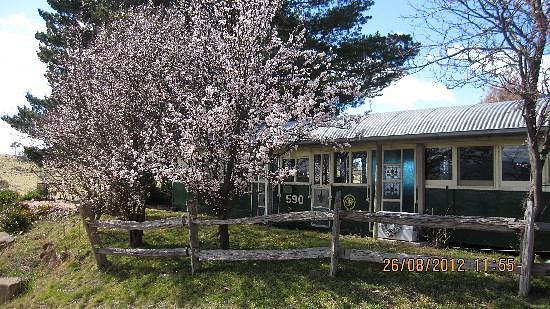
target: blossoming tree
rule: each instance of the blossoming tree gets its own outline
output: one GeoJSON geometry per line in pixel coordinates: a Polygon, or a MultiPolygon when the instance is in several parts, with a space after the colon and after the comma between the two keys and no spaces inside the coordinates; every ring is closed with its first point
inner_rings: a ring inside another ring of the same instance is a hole
{"type": "MultiPolygon", "coordinates": [[[[105,27],[99,30],[96,38],[83,49],[78,43],[62,61],[66,61],[68,70],[54,85],[53,96],[63,104],[49,113],[43,126],[44,137],[55,152],[53,164],[72,176],[74,188],[78,188],[83,201],[99,212],[106,209],[134,220],[144,220],[145,179],[152,176],[182,183],[192,195],[222,218],[228,218],[233,200],[245,192],[251,180],[258,176],[277,179],[293,171],[281,169],[268,171],[267,167],[276,155],[284,152],[316,128],[335,116],[338,92],[357,96],[358,81],[335,79],[327,55],[304,48],[304,34],[297,29],[285,42],[278,37],[273,18],[284,1],[278,0],[182,1],[170,7],[141,6],[122,13],[105,27]]],[[[229,248],[228,228],[222,225],[219,229],[220,248],[229,248]]],[[[75,33],[67,35],[73,40],[82,40],[75,33]]]]}

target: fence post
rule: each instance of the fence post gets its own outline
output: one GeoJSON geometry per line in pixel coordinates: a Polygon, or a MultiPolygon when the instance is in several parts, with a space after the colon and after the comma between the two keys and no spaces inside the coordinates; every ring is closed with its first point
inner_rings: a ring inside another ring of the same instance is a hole
{"type": "Polygon", "coordinates": [[[199,238],[198,234],[199,226],[193,222],[197,217],[198,213],[197,206],[195,200],[188,200],[187,203],[188,218],[189,232],[189,242],[190,252],[191,268],[192,276],[199,271],[201,267],[199,259],[197,255],[199,248],[199,238]]]}
{"type": "MultiPolygon", "coordinates": [[[[377,159],[376,162],[376,177],[374,201],[374,212],[378,212],[378,211],[382,210],[382,199],[383,189],[382,185],[383,169],[383,162],[382,145],[377,143],[376,148],[377,159]]],[[[375,222],[373,222],[373,239],[378,239],[378,224],[375,222]]]]}
{"type": "Polygon", "coordinates": [[[527,203],[527,207],[525,213],[523,235],[520,257],[521,255],[521,271],[519,281],[519,296],[525,297],[529,295],[530,289],[530,280],[532,269],[533,264],[534,234],[534,224],[533,201],[529,200],[527,203]]]}
{"type": "Polygon", "coordinates": [[[91,246],[98,268],[103,268],[108,266],[108,261],[105,254],[97,253],[97,247],[100,243],[100,239],[96,227],[92,227],[88,225],[88,220],[91,216],[88,208],[82,204],[78,207],[82,220],[83,224],[89,239],[91,246]]]}
{"type": "Polygon", "coordinates": [[[337,271],[338,259],[340,248],[339,240],[340,228],[340,213],[342,200],[341,197],[341,192],[337,191],[335,196],[335,200],[333,212],[332,238],[331,241],[331,255],[330,276],[335,278],[337,271]]]}

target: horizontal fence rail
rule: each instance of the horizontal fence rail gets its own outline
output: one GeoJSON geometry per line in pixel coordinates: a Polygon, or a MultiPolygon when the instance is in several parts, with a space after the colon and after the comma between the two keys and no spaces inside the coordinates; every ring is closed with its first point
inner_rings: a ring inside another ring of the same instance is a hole
{"type": "Polygon", "coordinates": [[[143,257],[182,257],[189,256],[188,249],[184,248],[164,249],[135,249],[107,248],[96,248],[97,252],[101,254],[112,255],[128,256],[143,257]]]}
{"type": "MultiPolygon", "coordinates": [[[[322,259],[331,258],[330,275],[335,277],[339,259],[351,261],[364,261],[374,263],[382,263],[381,270],[387,266],[388,260],[397,261],[400,271],[419,271],[418,264],[423,272],[438,270],[430,270],[428,265],[439,262],[458,270],[459,264],[461,270],[498,271],[500,266],[491,259],[477,263],[471,259],[464,259],[396,253],[378,252],[362,249],[349,249],[340,247],[340,225],[342,220],[361,222],[408,225],[422,227],[504,232],[521,232],[527,227],[524,220],[514,218],[470,216],[445,216],[401,213],[356,211],[341,211],[341,192],[336,192],[334,208],[331,212],[308,211],[231,219],[199,219],[195,201],[188,201],[188,213],[184,216],[143,222],[112,220],[104,221],[92,220],[84,222],[99,267],[107,264],[106,255],[129,256],[146,258],[189,257],[191,264],[191,274],[201,271],[201,261],[279,261],[305,259],[322,259]],[[200,249],[199,234],[200,226],[221,225],[245,225],[294,222],[323,221],[333,221],[330,247],[306,248],[279,250],[265,250],[261,249],[247,250],[204,250],[200,249]],[[186,248],[139,249],[105,248],[100,246],[98,229],[144,230],[182,228],[189,226],[189,241],[186,248]]],[[[538,263],[529,268],[535,276],[550,276],[550,264],[538,263]]],[[[534,231],[550,232],[550,223],[539,222],[534,224],[534,231]]],[[[514,265],[514,272],[521,272],[521,265],[514,265]]],[[[80,210],[84,219],[87,215],[85,211],[80,210]]]]}
{"type": "MultiPolygon", "coordinates": [[[[463,229],[485,231],[520,231],[524,225],[524,221],[519,219],[502,217],[456,216],[446,216],[376,212],[350,211],[343,211],[340,215],[343,220],[362,222],[373,222],[395,224],[411,225],[434,228],[463,229]]],[[[210,225],[261,224],[310,221],[333,220],[334,212],[304,211],[291,213],[221,220],[222,219],[197,219],[193,222],[198,225],[210,225]]],[[[133,221],[109,220],[104,221],[92,220],[86,223],[91,227],[105,229],[140,230],[179,228],[189,223],[185,217],[173,217],[164,219],[141,222],[133,221]]],[[[541,232],[550,232],[550,223],[542,222],[536,222],[535,230],[541,232]]]]}
{"type": "Polygon", "coordinates": [[[134,230],[149,230],[158,229],[177,228],[181,228],[182,226],[187,224],[187,220],[183,217],[173,217],[165,219],[146,221],[143,222],[131,221],[111,220],[105,221],[92,220],[87,222],[88,226],[96,228],[109,229],[134,230]]]}
{"type": "Polygon", "coordinates": [[[371,222],[407,225],[436,228],[462,229],[484,231],[518,231],[524,228],[524,224],[523,220],[513,218],[495,217],[463,216],[443,216],[415,214],[377,212],[348,211],[343,211],[340,215],[343,220],[362,222],[371,222]]]}
{"type": "MultiPolygon", "coordinates": [[[[401,253],[389,253],[358,249],[341,249],[338,255],[340,259],[352,261],[360,261],[381,264],[386,264],[385,259],[396,259],[403,262],[403,268],[406,270],[410,263],[414,264],[417,272],[420,259],[423,264],[420,271],[425,272],[441,271],[441,267],[442,261],[446,261],[446,269],[453,269],[458,270],[459,266],[463,270],[478,270],[483,273],[485,269],[490,272],[497,272],[499,268],[498,263],[488,261],[486,265],[482,260],[477,265],[470,259],[464,259],[464,264],[459,264],[458,259],[449,257],[416,255],[401,253]]],[[[317,259],[330,258],[331,252],[330,248],[326,247],[316,248],[273,250],[198,250],[197,255],[200,261],[278,261],[308,259],[317,259]]],[[[184,257],[190,256],[189,250],[185,248],[161,249],[132,249],[110,248],[97,248],[97,253],[108,255],[140,257],[145,258],[184,257]]],[[[538,277],[548,276],[550,273],[550,264],[537,263],[533,265],[533,274],[538,277]]],[[[514,272],[519,273],[521,268],[518,264],[514,268],[514,272]]]]}
{"type": "Polygon", "coordinates": [[[309,259],[313,259],[326,258],[330,257],[330,248],[326,247],[319,248],[290,249],[282,250],[199,250],[198,255],[199,259],[209,261],[244,261],[253,260],[257,261],[268,260],[286,260],[309,259]]]}
{"type": "MultiPolygon", "coordinates": [[[[457,258],[434,256],[415,255],[400,253],[396,253],[378,252],[369,250],[355,249],[342,249],[340,252],[340,258],[345,260],[354,261],[363,261],[375,263],[386,263],[385,259],[396,259],[399,261],[405,261],[404,266],[406,268],[409,260],[418,266],[418,260],[422,260],[423,264],[421,268],[424,272],[428,272],[433,271],[433,267],[441,267],[442,260],[446,263],[447,269],[451,269],[451,263],[454,263],[454,270],[458,269],[458,265],[462,265],[461,269],[466,270],[478,270],[483,273],[486,270],[490,272],[501,272],[498,262],[494,262],[489,257],[486,265],[484,260],[480,260],[478,264],[472,259],[463,258],[464,264],[459,264],[457,258]],[[434,262],[438,265],[440,266],[434,266],[434,262]],[[431,268],[426,266],[431,264],[431,268]]],[[[534,275],[541,277],[546,276],[550,274],[550,264],[542,263],[535,263],[533,266],[534,275]]],[[[521,269],[521,265],[514,265],[514,273],[520,273],[521,269]]]]}
{"type": "Polygon", "coordinates": [[[194,224],[201,225],[223,225],[246,224],[262,224],[273,223],[296,222],[324,220],[332,220],[333,216],[333,212],[309,211],[305,211],[301,212],[295,212],[280,214],[276,214],[264,216],[249,217],[223,220],[219,219],[207,219],[209,220],[198,219],[194,220],[194,224]]]}
{"type": "MultiPolygon", "coordinates": [[[[401,253],[393,253],[377,252],[368,250],[354,249],[343,249],[340,256],[343,259],[353,261],[364,261],[376,263],[385,263],[387,259],[396,259],[400,262],[402,262],[406,272],[409,262],[410,262],[416,266],[420,265],[419,261],[422,261],[422,267],[418,268],[425,272],[441,271],[441,263],[445,263],[448,270],[452,267],[457,271],[459,267],[463,270],[471,270],[478,269],[483,271],[486,266],[488,271],[498,271],[498,263],[494,263],[491,259],[485,266],[485,262],[481,261],[476,266],[475,262],[469,259],[463,259],[435,256],[414,255],[401,253]],[[463,263],[458,261],[463,260],[463,263]]],[[[514,272],[519,272],[520,266],[514,266],[514,272]]]]}

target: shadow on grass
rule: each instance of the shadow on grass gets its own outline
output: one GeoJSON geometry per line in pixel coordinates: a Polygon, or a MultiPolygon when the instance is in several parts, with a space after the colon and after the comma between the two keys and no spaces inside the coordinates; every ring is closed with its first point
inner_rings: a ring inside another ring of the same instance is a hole
{"type": "MultiPolygon", "coordinates": [[[[189,258],[144,259],[128,257],[109,257],[113,265],[102,274],[130,289],[138,289],[140,297],[151,303],[175,303],[181,306],[192,306],[287,307],[366,306],[372,304],[407,307],[414,306],[465,306],[520,307],[535,304],[544,306],[550,303],[550,278],[533,280],[533,292],[528,302],[517,296],[517,277],[507,274],[488,274],[471,271],[460,273],[382,273],[382,264],[360,262],[340,261],[337,278],[328,277],[330,263],[328,259],[291,261],[229,262],[205,262],[199,275],[190,276],[189,258]]],[[[242,226],[230,229],[233,249],[283,249],[328,246],[330,242],[330,234],[311,231],[242,226]]],[[[186,247],[188,236],[187,228],[155,231],[146,231],[143,248],[163,248],[186,247]]],[[[400,250],[404,246],[381,244],[366,239],[346,238],[343,242],[346,247],[361,247],[384,251],[400,250]]],[[[126,247],[128,242],[128,232],[102,232],[103,242],[115,247],[126,247]]],[[[200,228],[201,249],[216,249],[216,227],[200,228]]],[[[452,254],[467,254],[460,250],[452,254]]]]}
{"type": "MultiPolygon", "coordinates": [[[[326,306],[332,302],[354,306],[370,304],[381,304],[390,306],[429,305],[473,305],[522,306],[527,304],[521,299],[516,297],[517,285],[513,277],[505,275],[488,275],[470,272],[462,273],[383,273],[380,265],[372,263],[341,261],[337,278],[329,278],[329,260],[278,261],[274,262],[203,262],[203,270],[195,276],[190,275],[189,262],[188,258],[180,258],[157,260],[143,260],[128,258],[111,258],[113,265],[104,272],[122,283],[131,282],[131,286],[139,286],[145,297],[149,293],[155,294],[154,289],[164,286],[172,293],[170,297],[180,305],[202,306],[216,304],[229,304],[239,306],[262,306],[275,307],[299,305],[304,306],[326,306]]],[[[531,300],[537,302],[538,298],[547,297],[540,302],[546,302],[548,295],[544,295],[544,289],[534,288],[531,300]]]]}

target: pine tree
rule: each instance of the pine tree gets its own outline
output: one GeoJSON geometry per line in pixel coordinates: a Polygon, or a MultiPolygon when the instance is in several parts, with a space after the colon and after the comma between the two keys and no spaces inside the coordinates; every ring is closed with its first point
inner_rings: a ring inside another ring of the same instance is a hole
{"type": "Polygon", "coordinates": [[[362,87],[361,92],[365,96],[357,97],[351,97],[340,94],[340,108],[353,107],[362,104],[365,97],[373,97],[380,94],[381,90],[388,86],[394,81],[405,75],[406,71],[403,67],[406,62],[414,57],[418,53],[419,44],[413,41],[412,36],[405,34],[393,34],[383,35],[377,32],[373,34],[365,34],[363,30],[365,26],[372,17],[367,14],[368,10],[374,5],[374,1],[370,0],[289,0],[280,15],[279,25],[280,31],[283,37],[302,22],[307,32],[308,40],[306,47],[329,53],[334,53],[337,57],[333,64],[335,78],[345,80],[360,80],[362,87]]]}
{"type": "MultiPolygon", "coordinates": [[[[284,38],[297,26],[305,27],[308,42],[305,47],[328,53],[334,53],[337,57],[333,64],[333,78],[341,80],[361,81],[360,97],[340,94],[340,109],[360,105],[365,97],[374,97],[392,82],[407,74],[403,64],[416,55],[419,46],[408,34],[393,34],[383,35],[377,32],[373,34],[364,34],[363,28],[372,17],[366,14],[375,2],[371,0],[288,0],[275,21],[279,29],[279,35],[284,38]]],[[[63,66],[59,59],[67,45],[60,34],[69,26],[80,26],[86,37],[91,38],[96,28],[107,21],[119,9],[149,2],[145,0],[47,0],[53,11],[39,10],[39,14],[46,21],[46,31],[37,33],[36,37],[40,42],[39,58],[48,65],[46,76],[50,84],[55,74],[63,74],[63,66]]],[[[37,98],[28,92],[27,97],[30,106],[19,107],[18,113],[12,116],[2,116],[3,120],[19,131],[35,136],[34,122],[39,119],[44,112],[56,104],[51,98],[37,98]]],[[[154,4],[168,4],[175,0],[154,0],[154,4]]]]}
{"type": "MultiPolygon", "coordinates": [[[[93,34],[95,29],[109,19],[115,11],[128,6],[133,6],[149,2],[146,0],[46,0],[53,11],[38,9],[39,14],[44,20],[46,24],[46,31],[36,33],[35,37],[40,43],[38,54],[39,59],[47,65],[46,77],[51,86],[53,76],[63,73],[63,67],[59,60],[68,44],[62,38],[61,33],[71,26],[81,26],[89,40],[93,34]]],[[[0,118],[19,131],[35,137],[35,122],[40,119],[46,110],[57,104],[50,97],[38,98],[27,92],[26,96],[29,106],[18,106],[18,113],[12,116],[4,115],[0,118]]],[[[167,3],[171,0],[155,0],[154,3],[167,3]]]]}

